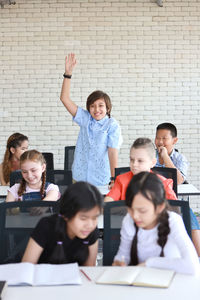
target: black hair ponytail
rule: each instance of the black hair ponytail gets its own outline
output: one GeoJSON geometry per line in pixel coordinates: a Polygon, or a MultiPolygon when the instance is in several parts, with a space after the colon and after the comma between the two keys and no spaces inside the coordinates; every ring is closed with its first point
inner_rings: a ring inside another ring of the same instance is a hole
{"type": "Polygon", "coordinates": [[[130,257],[131,259],[129,265],[137,265],[138,263],[137,245],[138,237],[138,228],[136,224],[134,224],[135,226],[135,235],[132,242],[130,257]]]}
{"type": "Polygon", "coordinates": [[[49,258],[49,263],[54,264],[62,264],[67,263],[67,262],[63,246],[63,242],[66,234],[66,223],[62,216],[59,214],[58,214],[55,227],[55,233],[57,237],[57,239],[56,244],[54,249],[53,252],[49,258]]]}
{"type": "Polygon", "coordinates": [[[169,220],[169,215],[166,209],[159,215],[158,222],[159,220],[158,231],[158,238],[157,242],[161,249],[160,257],[164,257],[164,247],[166,243],[168,238],[168,234],[170,233],[169,220]]]}

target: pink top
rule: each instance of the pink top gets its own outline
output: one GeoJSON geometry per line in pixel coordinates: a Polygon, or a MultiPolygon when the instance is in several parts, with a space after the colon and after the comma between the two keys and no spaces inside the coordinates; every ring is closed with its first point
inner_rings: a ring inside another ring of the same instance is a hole
{"type": "MultiPolygon", "coordinates": [[[[20,184],[18,183],[15,184],[7,190],[13,195],[15,199],[15,201],[18,201],[18,199],[22,200],[22,196],[19,197],[18,194],[18,192],[20,184]]],[[[59,191],[59,187],[57,185],[50,183],[47,188],[46,190],[46,194],[48,194],[49,191],[53,190],[58,192],[57,200],[59,199],[61,195],[59,191]]],[[[40,192],[40,189],[32,189],[27,185],[26,184],[26,189],[24,193],[39,192],[40,192]]]]}

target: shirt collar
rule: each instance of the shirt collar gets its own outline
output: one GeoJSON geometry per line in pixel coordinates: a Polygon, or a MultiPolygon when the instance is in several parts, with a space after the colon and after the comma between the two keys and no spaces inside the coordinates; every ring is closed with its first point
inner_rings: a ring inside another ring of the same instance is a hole
{"type": "Polygon", "coordinates": [[[104,118],[98,121],[96,120],[91,116],[93,122],[100,125],[103,125],[108,118],[109,118],[107,114],[104,118]]]}

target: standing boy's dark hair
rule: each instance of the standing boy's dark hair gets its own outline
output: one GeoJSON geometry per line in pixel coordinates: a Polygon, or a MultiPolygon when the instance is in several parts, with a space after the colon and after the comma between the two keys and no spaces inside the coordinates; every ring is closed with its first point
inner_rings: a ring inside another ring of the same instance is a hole
{"type": "Polygon", "coordinates": [[[171,123],[162,123],[158,125],[156,129],[156,131],[161,130],[159,129],[169,130],[173,138],[177,137],[177,129],[175,125],[171,123]]]}
{"type": "Polygon", "coordinates": [[[111,101],[109,96],[105,93],[102,91],[98,90],[96,91],[95,91],[88,96],[86,104],[86,109],[87,107],[88,112],[90,112],[90,107],[95,101],[100,99],[104,99],[106,105],[107,113],[110,119],[112,106],[111,101]]]}
{"type": "MultiPolygon", "coordinates": [[[[164,209],[160,214],[158,218],[158,237],[157,244],[161,247],[161,251],[160,256],[163,257],[164,255],[164,247],[167,241],[167,238],[170,231],[169,224],[169,220],[168,222],[169,216],[167,211],[167,201],[165,198],[165,191],[163,185],[161,181],[156,174],[148,172],[141,172],[133,176],[130,182],[126,192],[126,198],[125,203],[130,209],[135,196],[140,193],[148,200],[151,201],[155,208],[156,209],[158,205],[165,203],[166,205],[164,209]]],[[[135,223],[136,232],[132,244],[130,256],[131,258],[130,265],[137,265],[138,263],[137,246],[137,242],[138,228],[135,223]]]]}
{"type": "MultiPolygon", "coordinates": [[[[60,201],[60,206],[59,213],[57,217],[56,225],[55,230],[57,239],[57,243],[51,256],[49,259],[50,263],[56,264],[69,263],[66,259],[63,247],[63,242],[65,238],[66,234],[67,222],[64,218],[71,219],[80,211],[88,211],[92,209],[97,206],[101,211],[103,204],[103,196],[96,187],[86,182],[80,182],[73,184],[68,187],[62,197],[60,201]]],[[[79,249],[74,249],[73,261],[78,263],[82,266],[87,259],[89,254],[88,245],[83,243],[80,247],[79,243],[79,249]]]]}

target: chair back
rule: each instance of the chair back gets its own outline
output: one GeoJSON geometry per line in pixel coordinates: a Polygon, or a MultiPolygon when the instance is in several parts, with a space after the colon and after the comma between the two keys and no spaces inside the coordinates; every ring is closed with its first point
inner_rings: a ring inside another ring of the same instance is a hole
{"type": "Polygon", "coordinates": [[[103,241],[103,265],[108,266],[112,264],[115,255],[116,255],[120,242],[120,232],[122,221],[127,212],[127,208],[124,200],[120,200],[122,201],[106,202],[104,208],[104,220],[103,241]]]}
{"type": "Polygon", "coordinates": [[[168,200],[169,206],[170,204],[172,211],[174,207],[175,208],[178,208],[181,215],[187,232],[191,239],[191,228],[190,211],[189,203],[188,201],[180,200],[168,200]]]}
{"type": "Polygon", "coordinates": [[[159,167],[153,167],[151,170],[155,173],[156,173],[163,176],[163,177],[167,178],[171,178],[173,181],[173,189],[176,195],[177,195],[177,169],[175,168],[159,167]]]}
{"type": "Polygon", "coordinates": [[[61,195],[63,194],[67,187],[71,184],[72,184],[72,171],[70,170],[47,170],[46,177],[46,181],[48,182],[53,183],[59,186],[59,188],[61,195]]]}
{"type": "Polygon", "coordinates": [[[65,147],[64,162],[64,170],[70,170],[72,169],[72,165],[74,158],[75,146],[67,146],[65,147]]]}
{"type": "Polygon", "coordinates": [[[0,264],[9,263],[13,263],[20,262],[22,258],[25,249],[31,233],[33,229],[42,217],[51,215],[59,210],[59,201],[19,201],[17,202],[0,203],[0,260],[0,264]]]}
{"type": "Polygon", "coordinates": [[[49,152],[42,152],[43,157],[44,156],[46,163],[46,169],[49,170],[53,170],[54,168],[54,158],[53,153],[49,152]]]}
{"type": "MultiPolygon", "coordinates": [[[[103,242],[103,265],[107,266],[111,265],[118,250],[120,242],[120,232],[123,219],[127,212],[127,208],[123,199],[119,201],[109,202],[105,203],[104,210],[104,219],[103,242]]],[[[191,237],[190,211],[190,210],[188,201],[174,200],[168,200],[172,211],[174,208],[178,208],[183,219],[184,224],[187,232],[190,237],[191,237]]]]}
{"type": "Polygon", "coordinates": [[[115,178],[119,175],[123,174],[130,171],[130,167],[117,167],[119,168],[115,168],[115,178]]]}
{"type": "Polygon", "coordinates": [[[11,171],[10,178],[10,187],[17,183],[20,183],[22,178],[22,175],[21,170],[17,170],[12,172],[11,171]]]}

